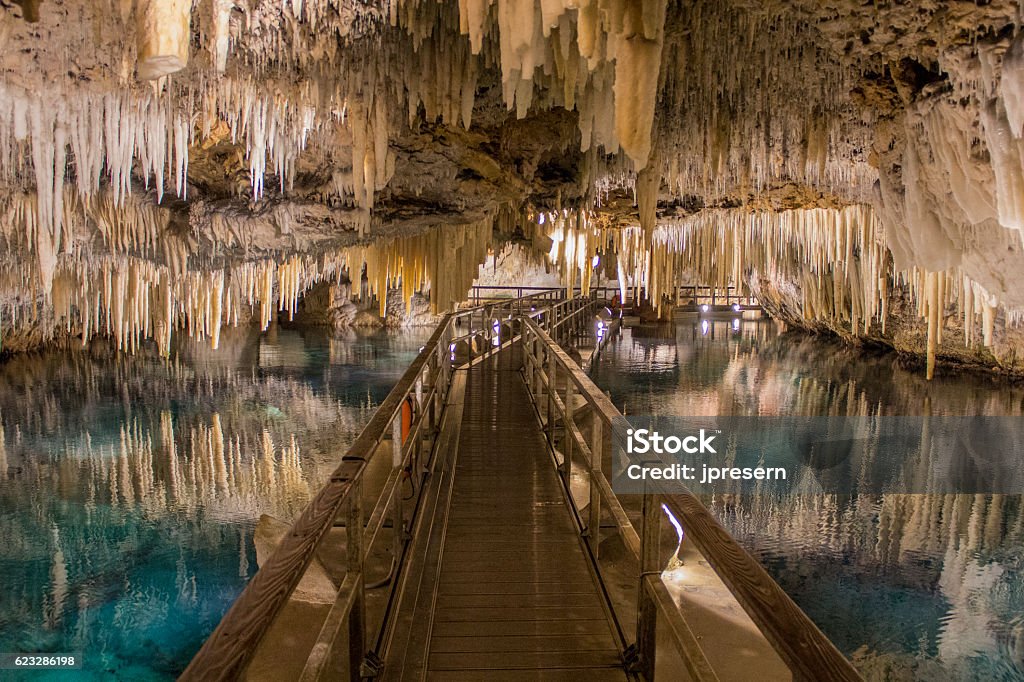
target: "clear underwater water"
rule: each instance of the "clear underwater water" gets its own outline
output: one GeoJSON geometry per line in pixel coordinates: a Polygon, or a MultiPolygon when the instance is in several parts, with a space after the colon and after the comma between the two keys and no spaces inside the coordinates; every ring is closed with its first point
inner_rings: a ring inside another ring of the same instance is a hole
{"type": "Polygon", "coordinates": [[[13,357],[0,365],[0,652],[65,652],[83,655],[84,667],[74,672],[26,673],[0,671],[0,679],[171,679],[178,675],[257,568],[252,534],[261,513],[289,521],[302,509],[425,342],[430,329],[361,333],[339,338],[283,330],[261,336],[243,332],[225,337],[218,352],[184,340],[175,362],[144,356],[123,356],[103,350],[59,352],[13,357]]]}
{"type": "MultiPolygon", "coordinates": [[[[1024,680],[1024,503],[1019,495],[859,494],[845,495],[753,495],[706,497],[705,504],[870,680],[1024,680]]],[[[705,322],[694,315],[673,324],[626,329],[606,347],[590,374],[621,410],[634,415],[1024,415],[1024,388],[981,375],[941,373],[931,382],[924,381],[922,369],[904,368],[893,354],[866,354],[826,339],[778,333],[773,322],[710,317],[705,322]]]]}

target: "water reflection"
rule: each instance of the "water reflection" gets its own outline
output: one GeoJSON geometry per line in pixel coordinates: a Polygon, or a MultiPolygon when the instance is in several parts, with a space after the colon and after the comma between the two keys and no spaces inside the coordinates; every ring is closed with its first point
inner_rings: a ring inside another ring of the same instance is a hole
{"type": "MultiPolygon", "coordinates": [[[[1024,509],[1020,495],[868,494],[845,495],[715,495],[704,500],[712,511],[757,558],[869,679],[1021,679],[1024,674],[1024,509]]],[[[928,383],[916,370],[903,368],[893,355],[867,352],[818,338],[780,334],[772,322],[744,320],[694,318],[671,325],[628,329],[608,346],[592,373],[596,381],[628,415],[1022,415],[1024,389],[981,376],[940,376],[928,383]]]]}
{"type": "Polygon", "coordinates": [[[82,652],[88,676],[163,680],[177,675],[256,569],[253,530],[261,513],[290,521],[320,486],[344,450],[424,343],[430,330],[360,335],[339,339],[276,330],[272,335],[237,334],[222,340],[222,351],[213,352],[199,344],[180,346],[175,362],[142,356],[121,356],[100,350],[15,357],[0,365],[0,535],[5,545],[0,564],[6,587],[0,594],[0,650],[16,652],[82,652]]]}

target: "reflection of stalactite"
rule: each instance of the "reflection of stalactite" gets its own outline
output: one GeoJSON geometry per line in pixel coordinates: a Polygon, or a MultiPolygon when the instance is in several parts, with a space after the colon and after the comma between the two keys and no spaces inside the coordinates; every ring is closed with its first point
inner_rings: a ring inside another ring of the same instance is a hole
{"type": "Polygon", "coordinates": [[[178,458],[171,413],[167,411],[161,411],[160,418],[161,444],[167,464],[167,476],[168,490],[171,502],[176,505],[179,503],[180,477],[178,458]]]}
{"type": "Polygon", "coordinates": [[[183,434],[176,434],[171,416],[165,411],[160,414],[159,429],[163,458],[156,458],[148,430],[136,421],[122,428],[118,445],[69,452],[61,463],[66,475],[84,464],[86,469],[84,480],[91,496],[97,499],[108,497],[110,502],[127,508],[140,507],[148,514],[159,517],[172,512],[196,512],[201,506],[209,514],[233,515],[248,510],[271,509],[284,517],[290,517],[308,498],[310,491],[294,434],[290,436],[289,445],[279,448],[274,445],[269,431],[262,431],[259,448],[254,451],[243,443],[240,436],[230,439],[225,436],[219,414],[212,415],[209,426],[200,423],[189,429],[182,449],[183,434]]]}
{"type": "Polygon", "coordinates": [[[240,534],[239,539],[239,564],[238,575],[242,578],[247,578],[249,574],[249,568],[248,551],[245,535],[240,534]]]}
{"type": "Polygon", "coordinates": [[[50,588],[49,603],[46,616],[46,627],[51,630],[57,628],[60,624],[65,606],[65,601],[68,595],[68,570],[64,554],[61,547],[61,539],[59,530],[56,525],[51,526],[53,550],[50,568],[50,588]]]}
{"type": "Polygon", "coordinates": [[[5,438],[5,434],[2,419],[2,415],[0,415],[0,480],[6,479],[8,470],[8,465],[5,438]]]}

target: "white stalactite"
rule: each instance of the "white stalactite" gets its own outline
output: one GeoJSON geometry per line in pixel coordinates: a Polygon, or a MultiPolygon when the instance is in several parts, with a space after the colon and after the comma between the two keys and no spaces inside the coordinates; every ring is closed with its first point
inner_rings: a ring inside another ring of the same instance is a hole
{"type": "Polygon", "coordinates": [[[136,8],[137,22],[137,69],[138,77],[143,80],[152,80],[166,76],[181,70],[188,64],[191,33],[191,0],[141,0],[136,8]]]}

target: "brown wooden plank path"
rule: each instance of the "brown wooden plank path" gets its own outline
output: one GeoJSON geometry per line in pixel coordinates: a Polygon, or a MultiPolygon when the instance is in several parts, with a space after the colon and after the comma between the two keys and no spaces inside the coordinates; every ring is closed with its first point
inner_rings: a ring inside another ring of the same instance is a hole
{"type": "Polygon", "coordinates": [[[435,599],[427,663],[428,680],[626,680],[599,589],[588,565],[522,376],[511,361],[512,352],[507,350],[468,370],[458,454],[435,599]]]}

